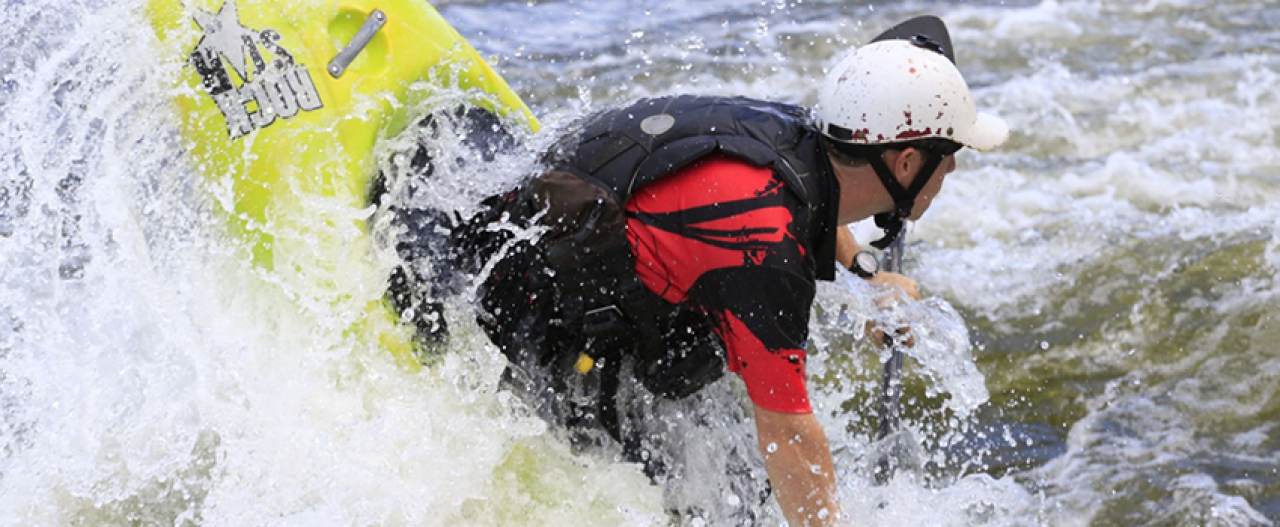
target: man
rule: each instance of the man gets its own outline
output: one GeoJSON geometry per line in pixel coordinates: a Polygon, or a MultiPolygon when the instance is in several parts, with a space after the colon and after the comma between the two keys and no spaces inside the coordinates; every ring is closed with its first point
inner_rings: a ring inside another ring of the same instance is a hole
{"type": "MultiPolygon", "coordinates": [[[[547,419],[572,431],[578,443],[617,443],[628,459],[642,463],[652,479],[670,484],[699,475],[684,466],[696,460],[670,452],[678,434],[661,410],[668,401],[695,400],[686,410],[711,421],[707,408],[738,413],[699,395],[728,371],[740,375],[752,404],[758,448],[778,503],[791,525],[828,525],[839,516],[833,465],[824,432],[812,413],[805,378],[805,345],[816,280],[833,280],[838,251],[842,265],[851,266],[856,246],[844,225],[873,216],[886,231],[881,247],[898,235],[903,221],[917,219],[930,207],[962,146],[986,150],[1002,143],[1009,131],[1001,119],[976,112],[969,90],[954,63],[946,30],[937,19],[927,17],[899,26],[843,59],[825,78],[815,113],[794,106],[742,98],[674,97],[644,100],[591,117],[579,132],[562,139],[546,156],[547,171],[488,201],[488,210],[453,230],[454,259],[482,279],[479,322],[511,363],[505,380],[547,419]]],[[[915,283],[904,277],[857,268],[865,278],[914,291],[915,283]]],[[[745,523],[754,517],[724,517],[692,505],[681,512],[714,522],[745,523]]],[[[754,493],[744,485],[741,500],[768,496],[768,484],[749,474],[760,488],[754,493]]],[[[732,449],[731,456],[753,457],[732,449]]]]}

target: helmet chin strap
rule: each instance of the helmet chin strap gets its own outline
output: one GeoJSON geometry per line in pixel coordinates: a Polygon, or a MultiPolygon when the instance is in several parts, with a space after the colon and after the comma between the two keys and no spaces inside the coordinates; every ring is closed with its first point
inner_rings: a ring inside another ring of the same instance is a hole
{"type": "Polygon", "coordinates": [[[892,211],[875,215],[875,224],[884,230],[884,237],[871,243],[872,246],[882,250],[888,248],[900,234],[904,226],[904,221],[911,215],[916,199],[942,161],[942,157],[926,150],[917,149],[925,158],[925,163],[916,174],[910,188],[904,188],[899,182],[883,159],[878,150],[872,155],[865,156],[894,202],[894,207],[892,211]]]}

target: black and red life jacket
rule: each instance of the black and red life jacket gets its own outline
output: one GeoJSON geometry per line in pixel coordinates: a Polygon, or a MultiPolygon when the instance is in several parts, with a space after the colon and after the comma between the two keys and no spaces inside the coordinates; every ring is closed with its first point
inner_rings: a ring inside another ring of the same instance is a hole
{"type": "MultiPolygon", "coordinates": [[[[681,306],[671,304],[646,288],[635,273],[635,260],[627,241],[625,205],[634,191],[715,153],[761,167],[771,167],[808,209],[795,219],[809,235],[803,241],[809,254],[834,255],[834,237],[822,235],[834,227],[839,189],[805,108],[744,98],[683,96],[643,100],[592,116],[579,132],[562,139],[545,157],[548,170],[524,184],[506,209],[512,221],[533,221],[546,229],[537,248],[537,259],[550,270],[543,276],[520,278],[546,280],[555,299],[545,299],[557,312],[548,318],[568,333],[582,336],[582,344],[571,346],[602,359],[618,353],[631,353],[643,367],[638,376],[653,393],[677,398],[689,395],[724,374],[722,356],[714,347],[679,345],[670,341],[671,325],[691,320],[681,316],[681,306]]],[[[500,286],[481,301],[490,312],[518,308],[500,286]]],[[[834,276],[834,258],[817,258],[816,277],[828,280],[834,276]]],[[[491,329],[490,334],[512,330],[498,323],[491,329]]]]}

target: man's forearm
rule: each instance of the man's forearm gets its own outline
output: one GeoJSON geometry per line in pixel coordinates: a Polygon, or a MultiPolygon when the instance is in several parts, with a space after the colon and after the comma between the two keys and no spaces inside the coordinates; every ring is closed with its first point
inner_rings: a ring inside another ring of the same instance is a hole
{"type": "Polygon", "coordinates": [[[836,255],[837,263],[847,269],[852,266],[855,255],[861,250],[856,240],[848,226],[837,226],[836,255]]]}
{"type": "Polygon", "coordinates": [[[838,515],[833,465],[825,434],[813,414],[787,414],[769,411],[756,406],[756,414],[759,443],[776,497],[789,523],[794,526],[833,526],[838,515]]]}

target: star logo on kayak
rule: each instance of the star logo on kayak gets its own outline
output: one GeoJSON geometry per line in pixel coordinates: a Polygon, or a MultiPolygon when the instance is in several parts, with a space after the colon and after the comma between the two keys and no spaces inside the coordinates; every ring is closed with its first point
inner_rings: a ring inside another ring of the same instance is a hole
{"type": "Polygon", "coordinates": [[[272,124],[278,119],[290,119],[302,111],[313,111],[323,106],[313,79],[305,66],[297,63],[281,42],[283,38],[280,33],[272,29],[254,30],[241,24],[235,0],[227,0],[215,14],[196,9],[193,19],[204,35],[190,54],[190,61],[202,78],[202,84],[225,117],[230,137],[235,139],[272,124]]]}

